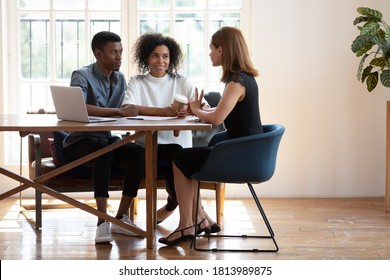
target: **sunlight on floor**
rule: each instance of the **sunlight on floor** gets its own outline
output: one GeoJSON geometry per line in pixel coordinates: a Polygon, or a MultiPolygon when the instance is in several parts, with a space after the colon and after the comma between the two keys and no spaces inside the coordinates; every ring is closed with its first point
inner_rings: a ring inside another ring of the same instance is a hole
{"type": "MultiPolygon", "coordinates": [[[[223,221],[222,225],[225,231],[229,231],[233,234],[252,234],[256,232],[254,223],[258,221],[251,221],[250,216],[242,200],[227,200],[225,202],[225,212],[224,216],[229,218],[223,221]],[[240,229],[230,222],[233,220],[240,220],[240,229]]],[[[43,210],[43,220],[48,219],[70,221],[75,218],[83,218],[94,217],[89,213],[70,206],[59,209],[50,209],[51,206],[56,206],[65,205],[62,201],[52,198],[42,199],[42,206],[50,208],[43,210]]],[[[16,200],[14,204],[10,207],[9,211],[5,213],[3,218],[0,222],[0,232],[20,232],[21,230],[18,221],[27,219],[20,213],[20,201],[16,200]]],[[[146,226],[146,199],[139,199],[139,209],[138,214],[135,218],[135,222],[140,226],[146,226]]],[[[177,226],[180,217],[178,208],[167,220],[162,230],[174,230],[177,226]]],[[[203,199],[203,206],[212,219],[215,219],[216,204],[214,199],[203,199]]],[[[119,199],[109,199],[109,203],[114,212],[119,207],[119,199]]],[[[24,206],[34,207],[35,200],[31,198],[27,199],[24,197],[22,201],[24,206]]],[[[91,204],[95,204],[95,199],[76,199],[82,203],[91,204]]],[[[165,205],[166,199],[159,199],[157,202],[157,209],[165,205]]],[[[35,210],[29,210],[30,215],[34,218],[35,210]]],[[[109,211],[112,216],[116,213],[109,211]]]]}
{"type": "Polygon", "coordinates": [[[0,221],[0,232],[21,232],[23,231],[20,226],[18,222],[15,220],[4,220],[0,221]]]}

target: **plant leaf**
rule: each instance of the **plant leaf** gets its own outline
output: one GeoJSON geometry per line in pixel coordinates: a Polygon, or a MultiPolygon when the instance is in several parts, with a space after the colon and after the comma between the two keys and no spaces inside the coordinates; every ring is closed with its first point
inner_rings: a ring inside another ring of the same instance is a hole
{"type": "Polygon", "coordinates": [[[363,25],[363,26],[361,30],[361,35],[368,34],[372,35],[376,35],[379,30],[380,30],[380,26],[378,22],[372,22],[370,21],[363,25]]]}
{"type": "Polygon", "coordinates": [[[381,73],[380,77],[381,83],[386,87],[390,87],[390,70],[385,70],[381,73]]]}
{"type": "Polygon", "coordinates": [[[385,40],[388,46],[390,47],[390,28],[386,28],[385,31],[385,40]]]}
{"type": "Polygon", "coordinates": [[[375,66],[381,67],[382,68],[386,66],[386,59],[383,57],[376,57],[378,58],[374,58],[370,63],[370,65],[375,66]]]}
{"type": "Polygon", "coordinates": [[[370,17],[363,16],[359,16],[361,17],[357,17],[354,21],[353,24],[356,25],[363,22],[374,21],[379,21],[378,19],[370,17]]]}
{"type": "Polygon", "coordinates": [[[369,55],[367,54],[365,54],[362,58],[359,64],[357,75],[357,79],[359,82],[362,78],[362,74],[364,63],[366,59],[369,55]]]}
{"type": "Polygon", "coordinates": [[[370,73],[367,78],[366,82],[367,86],[367,90],[370,92],[377,86],[379,78],[378,80],[378,72],[372,72],[374,73],[370,73]]]}
{"type": "Polygon", "coordinates": [[[366,35],[361,35],[357,36],[355,40],[353,42],[351,48],[354,53],[356,53],[357,56],[361,56],[362,55],[372,48],[373,44],[374,45],[372,41],[373,36],[368,34],[364,34],[366,35]]]}
{"type": "Polygon", "coordinates": [[[382,20],[383,16],[382,13],[376,10],[366,7],[359,7],[358,9],[357,7],[357,12],[362,15],[365,16],[369,16],[375,18],[379,20],[382,20]]]}
{"type": "Polygon", "coordinates": [[[377,44],[379,49],[377,53],[379,53],[380,50],[385,54],[389,52],[390,50],[390,44],[387,43],[385,38],[386,34],[385,33],[381,28],[376,35],[371,37],[371,41],[375,44],[377,44]]]}
{"type": "Polygon", "coordinates": [[[363,70],[361,78],[361,82],[363,83],[367,77],[371,74],[371,70],[373,69],[373,66],[370,65],[368,66],[363,70]]]}

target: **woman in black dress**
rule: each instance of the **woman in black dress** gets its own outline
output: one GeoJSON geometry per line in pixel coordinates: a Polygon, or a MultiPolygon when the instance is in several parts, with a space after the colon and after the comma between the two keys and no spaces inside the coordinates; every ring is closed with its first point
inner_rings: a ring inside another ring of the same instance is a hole
{"type": "MultiPolygon", "coordinates": [[[[210,57],[213,66],[222,66],[223,73],[220,81],[226,84],[221,100],[216,108],[202,109],[203,89],[200,95],[196,89],[195,99],[189,102],[189,110],[202,121],[216,125],[224,123],[229,139],[263,133],[259,109],[258,88],[255,78],[258,74],[251,61],[245,40],[240,30],[232,27],[222,27],[212,36],[210,46],[210,57]]],[[[170,246],[174,246],[184,241],[192,240],[195,234],[221,231],[220,227],[211,219],[203,209],[200,202],[198,216],[199,225],[195,225],[195,216],[197,189],[197,181],[191,180],[191,175],[200,170],[213,148],[209,147],[183,149],[175,155],[173,167],[176,193],[180,211],[180,221],[176,230],[166,237],[160,238],[159,242],[170,246]]]]}

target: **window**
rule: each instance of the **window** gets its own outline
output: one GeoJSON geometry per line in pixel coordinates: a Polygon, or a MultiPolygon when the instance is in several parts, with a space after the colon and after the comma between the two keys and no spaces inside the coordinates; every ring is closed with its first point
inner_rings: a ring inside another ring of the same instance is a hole
{"type": "Polygon", "coordinates": [[[139,0],[138,14],[139,26],[139,33],[142,34],[151,31],[157,31],[166,35],[170,35],[178,41],[182,48],[185,60],[182,74],[186,75],[199,84],[204,88],[208,88],[208,90],[220,91],[218,80],[220,76],[220,69],[209,67],[208,48],[210,38],[213,33],[221,27],[227,25],[234,26],[240,29],[241,0],[222,1],[214,0],[205,1],[193,0],[159,1],[139,0]]]}
{"type": "MultiPolygon", "coordinates": [[[[155,31],[174,37],[182,47],[184,58],[181,74],[190,77],[198,86],[206,91],[223,91],[219,82],[220,69],[212,67],[208,56],[209,50],[208,46],[211,35],[222,26],[228,25],[242,28],[249,25],[241,20],[243,13],[249,15],[250,0],[111,0],[8,0],[8,8],[12,15],[8,20],[10,61],[8,68],[9,78],[7,91],[16,93],[5,97],[4,113],[23,113],[41,108],[53,108],[49,88],[49,84],[68,84],[72,70],[95,61],[89,46],[92,36],[102,30],[110,30],[121,35],[125,52],[121,70],[127,76],[135,73],[135,66],[131,60],[131,47],[138,36],[146,32],[155,31]]],[[[19,163],[18,152],[13,152],[10,143],[18,143],[19,136],[9,133],[5,142],[5,163],[19,163]]],[[[245,16],[249,20],[251,16],[245,16]]]]}
{"type": "Polygon", "coordinates": [[[17,9],[18,29],[19,69],[18,92],[24,95],[21,102],[14,108],[18,108],[20,114],[32,109],[52,107],[51,99],[48,87],[49,84],[69,84],[69,79],[73,70],[94,61],[90,49],[90,41],[94,34],[102,30],[109,30],[120,34],[121,0],[100,1],[74,0],[70,1],[56,0],[19,0],[17,9]]]}

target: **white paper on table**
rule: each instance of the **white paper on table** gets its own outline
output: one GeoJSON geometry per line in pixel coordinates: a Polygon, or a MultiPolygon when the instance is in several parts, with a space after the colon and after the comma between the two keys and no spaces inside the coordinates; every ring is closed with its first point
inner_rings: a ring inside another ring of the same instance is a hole
{"type": "Polygon", "coordinates": [[[127,117],[127,119],[132,120],[148,120],[159,121],[166,120],[175,119],[178,117],[172,117],[156,116],[139,115],[138,115],[134,117],[127,117]]]}
{"type": "MultiPolygon", "coordinates": [[[[177,117],[172,117],[156,116],[138,115],[137,116],[131,117],[127,117],[127,119],[132,120],[144,120],[161,121],[175,119],[177,119],[177,117]]],[[[187,120],[196,120],[199,118],[195,116],[188,116],[184,118],[187,120]]]]}

